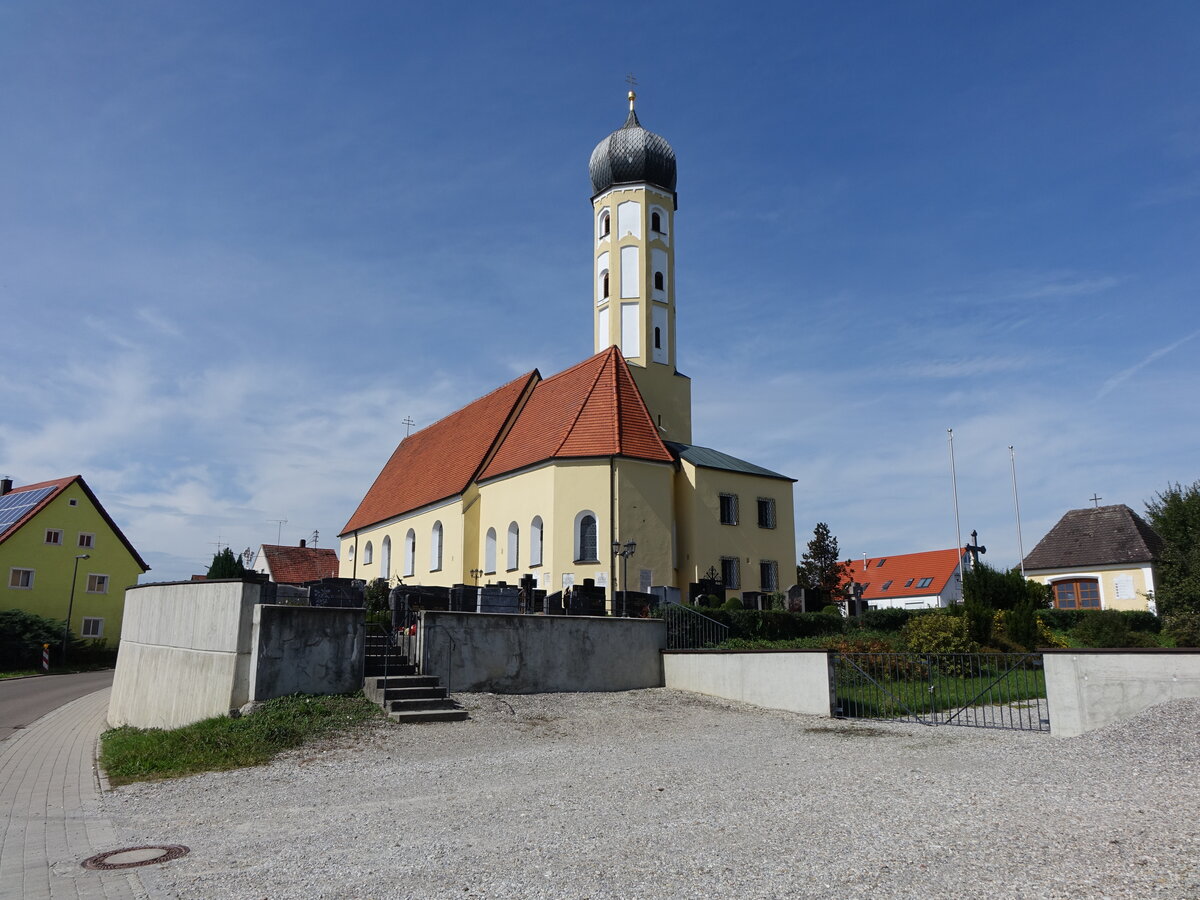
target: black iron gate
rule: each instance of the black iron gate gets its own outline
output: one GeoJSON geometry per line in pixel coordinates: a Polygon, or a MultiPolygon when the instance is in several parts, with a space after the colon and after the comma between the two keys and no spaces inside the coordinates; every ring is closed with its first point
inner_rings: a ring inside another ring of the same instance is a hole
{"type": "Polygon", "coordinates": [[[839,718],[863,718],[915,722],[928,725],[948,725],[1050,732],[1042,654],[1031,653],[918,654],[914,653],[834,653],[830,654],[832,715],[839,718]]]}

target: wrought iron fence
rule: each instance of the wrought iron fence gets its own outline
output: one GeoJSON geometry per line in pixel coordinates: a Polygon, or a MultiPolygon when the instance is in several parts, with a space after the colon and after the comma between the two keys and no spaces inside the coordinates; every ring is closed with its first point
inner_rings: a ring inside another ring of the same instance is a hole
{"type": "Polygon", "coordinates": [[[672,650],[703,649],[717,646],[729,638],[729,627],[696,611],[678,604],[668,603],[660,610],[667,627],[667,649],[672,650]]]}
{"type": "Polygon", "coordinates": [[[1042,654],[1011,653],[929,654],[887,653],[831,653],[830,662],[834,716],[842,718],[866,718],[916,722],[929,725],[948,725],[1050,732],[1042,654]]]}

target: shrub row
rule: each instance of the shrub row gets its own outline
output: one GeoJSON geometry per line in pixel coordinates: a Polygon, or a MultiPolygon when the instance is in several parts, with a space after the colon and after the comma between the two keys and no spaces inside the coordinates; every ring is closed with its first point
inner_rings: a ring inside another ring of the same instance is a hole
{"type": "Polygon", "coordinates": [[[794,613],[766,610],[729,610],[699,607],[698,612],[729,627],[731,639],[776,641],[835,634],[839,634],[844,630],[845,621],[839,614],[817,613],[794,613]]]}
{"type": "MultiPolygon", "coordinates": [[[[1070,631],[1082,623],[1087,616],[1096,614],[1094,610],[1043,609],[1038,611],[1038,615],[1050,628],[1061,631],[1070,631]]],[[[1162,623],[1159,617],[1147,611],[1137,611],[1131,610],[1121,611],[1111,610],[1123,618],[1127,629],[1132,632],[1143,632],[1155,634],[1160,632],[1162,623]]]]}

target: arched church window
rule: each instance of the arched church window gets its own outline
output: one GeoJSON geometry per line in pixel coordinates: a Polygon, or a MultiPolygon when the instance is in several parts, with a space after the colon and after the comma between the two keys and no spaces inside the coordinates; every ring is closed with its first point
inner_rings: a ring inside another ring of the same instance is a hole
{"type": "Polygon", "coordinates": [[[661,214],[657,211],[653,211],[651,217],[651,230],[656,233],[661,233],[661,214]]]}
{"type": "Polygon", "coordinates": [[[608,270],[603,270],[601,277],[601,299],[607,299],[610,295],[610,279],[608,270]]]}
{"type": "Polygon", "coordinates": [[[506,571],[515,571],[519,566],[519,525],[514,521],[508,527],[507,538],[506,571]]]}
{"type": "Polygon", "coordinates": [[[385,579],[390,577],[390,567],[391,545],[390,536],[384,538],[381,547],[380,572],[378,576],[385,579]]]}
{"type": "Polygon", "coordinates": [[[485,574],[494,574],[496,570],[497,540],[496,530],[493,528],[489,528],[486,534],[485,541],[485,555],[484,566],[485,574]]]}
{"type": "Polygon", "coordinates": [[[611,223],[609,210],[605,209],[600,215],[599,224],[599,235],[601,239],[608,237],[611,232],[611,223]]]}
{"type": "Polygon", "coordinates": [[[433,526],[431,533],[430,566],[430,571],[438,571],[442,569],[443,555],[443,527],[441,521],[436,521],[433,526]]]}
{"type": "Polygon", "coordinates": [[[662,271],[656,271],[654,275],[654,288],[657,290],[664,290],[664,277],[662,271]]]}
{"type": "Polygon", "coordinates": [[[594,563],[599,562],[598,555],[598,531],[596,515],[590,511],[584,510],[577,515],[575,523],[575,541],[576,557],[575,562],[580,563],[589,562],[594,563]]]}
{"type": "Polygon", "coordinates": [[[367,541],[363,553],[362,561],[364,565],[370,565],[373,561],[373,546],[371,541],[367,541]]]}
{"type": "Polygon", "coordinates": [[[415,531],[409,528],[405,538],[404,555],[404,567],[403,574],[406,576],[413,576],[415,569],[415,558],[416,544],[415,531]]]}
{"type": "Polygon", "coordinates": [[[543,546],[543,523],[540,516],[535,516],[531,523],[530,548],[530,566],[538,566],[542,564],[543,546]]]}
{"type": "Polygon", "coordinates": [[[348,559],[352,561],[355,557],[355,544],[350,544],[348,548],[348,559]]]}

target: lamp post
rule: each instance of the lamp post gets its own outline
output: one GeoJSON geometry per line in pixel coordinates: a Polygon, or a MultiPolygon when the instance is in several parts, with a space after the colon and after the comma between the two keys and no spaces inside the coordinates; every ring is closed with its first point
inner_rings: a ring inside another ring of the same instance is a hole
{"type": "Polygon", "coordinates": [[[80,560],[89,559],[90,554],[83,554],[74,556],[74,563],[72,581],[70,590],[68,612],[64,625],[63,642],[63,652],[62,657],[64,665],[67,660],[67,656],[70,632],[70,621],[73,611],[73,602],[77,577],[78,567],[80,560]]]}
{"type": "Polygon", "coordinates": [[[469,574],[472,576],[476,587],[478,586],[478,578],[485,572],[481,569],[476,568],[471,570],[470,570],[469,574]]]}
{"type": "MultiPolygon", "coordinates": [[[[621,591],[621,616],[625,616],[627,612],[626,594],[627,590],[627,571],[628,559],[633,556],[636,550],[636,544],[635,540],[629,540],[623,545],[618,541],[614,541],[612,545],[614,557],[620,557],[622,570],[620,583],[621,591]]],[[[616,611],[615,596],[614,598],[614,614],[616,611]]]]}

